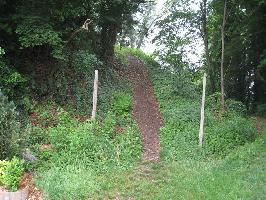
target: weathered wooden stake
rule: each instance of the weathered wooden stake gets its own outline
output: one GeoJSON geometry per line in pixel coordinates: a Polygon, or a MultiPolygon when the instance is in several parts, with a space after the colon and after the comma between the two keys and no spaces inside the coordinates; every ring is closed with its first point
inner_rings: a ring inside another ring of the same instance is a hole
{"type": "Polygon", "coordinates": [[[206,73],[204,73],[203,80],[203,87],[202,98],[201,113],[200,127],[199,134],[199,145],[201,146],[203,145],[204,131],[204,112],[205,100],[206,84],[206,75],[207,77],[206,73]]]}
{"type": "Polygon", "coordinates": [[[95,70],[95,77],[94,81],[93,96],[93,106],[91,119],[95,119],[96,115],[97,100],[98,84],[98,70],[95,70]]]}

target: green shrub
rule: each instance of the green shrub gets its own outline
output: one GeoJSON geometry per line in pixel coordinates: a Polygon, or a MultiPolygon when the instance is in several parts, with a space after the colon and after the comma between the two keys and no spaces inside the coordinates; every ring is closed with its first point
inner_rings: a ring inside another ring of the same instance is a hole
{"type": "Polygon", "coordinates": [[[0,55],[6,54],[5,53],[4,49],[0,47],[0,55]]]}
{"type": "Polygon", "coordinates": [[[266,117],[266,104],[262,104],[258,105],[256,110],[257,110],[256,114],[257,112],[257,115],[264,117],[266,117]]]}
{"type": "Polygon", "coordinates": [[[47,144],[49,142],[49,138],[47,134],[47,131],[44,129],[40,127],[36,126],[30,126],[28,129],[26,137],[26,140],[28,145],[43,144],[47,144]]]}
{"type": "Polygon", "coordinates": [[[114,97],[118,95],[115,94],[122,93],[128,93],[129,90],[130,92],[130,85],[128,81],[126,80],[121,79],[121,77],[116,76],[113,71],[110,70],[110,73],[104,75],[106,76],[101,78],[101,84],[99,84],[98,104],[97,103],[98,114],[103,116],[109,111],[112,106],[114,102],[114,97]]]}
{"type": "MultiPolygon", "coordinates": [[[[74,163],[78,160],[83,160],[91,165],[108,164],[124,166],[130,165],[128,160],[134,160],[138,159],[141,151],[141,146],[138,134],[135,130],[137,129],[130,117],[128,107],[131,107],[131,103],[128,102],[130,95],[122,95],[126,100],[127,104],[122,103],[114,104],[112,105],[119,105],[107,112],[107,113],[102,122],[92,121],[87,121],[82,123],[71,117],[71,115],[62,109],[58,115],[58,123],[56,126],[48,128],[45,134],[49,137],[48,140],[55,151],[60,157],[61,161],[68,163],[74,163]],[[123,133],[119,134],[116,133],[116,127],[121,125],[118,122],[122,120],[126,123],[125,127],[123,127],[123,133]],[[124,145],[124,143],[130,145],[124,145]]],[[[120,102],[120,98],[115,98],[116,102],[120,102]]],[[[55,160],[59,158],[56,156],[55,160]]]]}
{"type": "Polygon", "coordinates": [[[131,109],[132,101],[132,96],[131,98],[130,94],[123,92],[116,92],[118,93],[114,93],[113,98],[112,106],[112,110],[115,114],[119,115],[123,115],[124,114],[129,113],[130,109],[131,109]]]}
{"type": "MultiPolygon", "coordinates": [[[[247,114],[247,109],[245,105],[242,102],[231,99],[227,99],[225,102],[225,108],[227,112],[227,114],[231,115],[246,116],[247,114]]],[[[221,93],[217,92],[213,94],[206,97],[206,109],[207,109],[213,112],[219,112],[221,107],[221,93]]]]}
{"type": "Polygon", "coordinates": [[[217,113],[220,109],[220,92],[206,97],[205,122],[205,139],[204,143],[205,147],[203,151],[198,145],[198,137],[200,117],[200,97],[201,85],[194,84],[189,75],[183,74],[176,74],[171,71],[168,71],[155,64],[149,63],[153,65],[148,67],[151,75],[156,96],[160,104],[160,108],[164,119],[164,125],[161,129],[160,133],[161,151],[162,159],[170,160],[193,159],[201,159],[206,155],[204,153],[224,156],[230,152],[230,150],[236,147],[254,139],[255,135],[255,129],[251,121],[243,117],[248,113],[244,105],[240,102],[228,99],[226,103],[227,113],[221,118],[217,113]]]}
{"type": "Polygon", "coordinates": [[[220,92],[216,92],[206,97],[206,109],[207,109],[213,112],[218,112],[220,110],[221,104],[221,94],[220,92]]]}
{"type": "Polygon", "coordinates": [[[14,157],[11,161],[0,161],[0,184],[7,188],[8,190],[12,191],[16,191],[18,188],[21,178],[23,171],[24,171],[23,166],[23,162],[20,160],[14,157]]]}
{"type": "Polygon", "coordinates": [[[234,99],[227,99],[225,103],[226,109],[229,113],[233,113],[238,115],[245,116],[247,115],[247,109],[246,107],[242,102],[233,100],[234,99]]]}
{"type": "MultiPolygon", "coordinates": [[[[24,97],[25,87],[24,87],[26,82],[28,80],[13,67],[9,64],[8,60],[4,58],[5,51],[0,47],[0,90],[10,97],[14,98],[14,100],[19,100],[18,96],[20,97],[24,97]]],[[[20,98],[20,100],[23,100],[23,98],[20,98]]],[[[23,103],[24,102],[20,103],[23,104],[23,103]]]]}
{"type": "Polygon", "coordinates": [[[79,123],[78,126],[74,125],[63,125],[59,123],[59,125],[55,127],[49,129],[49,133],[51,144],[55,149],[62,157],[61,157],[64,162],[71,163],[75,162],[79,160],[83,160],[90,165],[98,166],[99,164],[105,165],[113,163],[115,165],[128,165],[128,160],[134,160],[138,159],[141,151],[141,147],[139,138],[136,131],[130,127],[126,128],[123,134],[118,135],[114,138],[113,131],[114,133],[115,123],[113,122],[109,123],[108,121],[104,121],[105,124],[100,125],[95,122],[89,122],[79,123]],[[131,144],[129,145],[123,145],[126,144],[131,144]]]}
{"type": "Polygon", "coordinates": [[[54,127],[49,128],[47,132],[48,136],[49,136],[49,140],[52,145],[55,149],[59,151],[63,151],[69,148],[69,145],[71,141],[72,137],[77,129],[78,125],[78,121],[70,116],[70,114],[63,110],[61,110],[59,114],[58,125],[54,127]]]}
{"type": "Polygon", "coordinates": [[[57,90],[59,93],[57,97],[59,103],[60,102],[65,101],[65,104],[71,104],[79,114],[89,114],[91,111],[91,106],[90,102],[92,101],[92,92],[94,76],[94,70],[102,68],[103,64],[96,56],[89,51],[80,50],[75,52],[69,56],[69,60],[70,66],[69,66],[60,70],[62,71],[57,75],[58,79],[56,83],[57,90]],[[71,74],[67,71],[72,71],[71,74]]]}
{"type": "MultiPolygon", "coordinates": [[[[129,115],[122,116],[115,114],[113,109],[110,109],[101,122],[96,120],[90,121],[80,122],[72,118],[70,114],[63,110],[59,111],[58,124],[46,130],[52,149],[44,151],[37,152],[41,163],[40,164],[38,170],[37,185],[43,190],[46,197],[51,200],[56,199],[87,199],[98,187],[95,177],[104,172],[116,170],[124,170],[134,165],[135,161],[140,159],[142,147],[136,125],[134,124],[129,115]],[[122,133],[116,134],[116,127],[120,118],[124,118],[127,122],[123,129],[122,133]]],[[[120,108],[124,111],[115,110],[119,113],[125,113],[125,106],[115,108],[120,108]]]]}
{"type": "Polygon", "coordinates": [[[184,73],[180,73],[182,74],[177,74],[174,78],[174,84],[173,89],[176,94],[177,95],[181,97],[195,99],[199,99],[200,97],[200,91],[199,86],[192,82],[191,78],[187,75],[184,73]]]}
{"type": "Polygon", "coordinates": [[[93,73],[95,68],[100,68],[103,64],[96,56],[96,55],[90,53],[89,51],[80,50],[76,52],[75,52],[73,56],[71,61],[73,66],[77,72],[86,73],[93,73]]]}
{"type": "Polygon", "coordinates": [[[238,146],[243,145],[247,142],[249,141],[253,141],[255,137],[255,128],[253,124],[250,120],[237,116],[233,116],[235,117],[229,117],[221,120],[221,121],[214,124],[210,127],[207,127],[205,133],[204,145],[207,152],[208,153],[213,154],[220,155],[222,156],[227,154],[233,149],[238,146]]]}
{"type": "Polygon", "coordinates": [[[41,21],[44,19],[37,17],[27,17],[18,24],[16,31],[19,40],[22,48],[33,47],[44,45],[49,45],[53,48],[51,53],[55,58],[62,59],[64,58],[63,53],[62,55],[63,42],[61,38],[59,33],[53,29],[53,28],[49,23],[41,21]],[[38,26],[35,25],[38,24],[38,26]]]}
{"type": "Polygon", "coordinates": [[[18,147],[19,136],[20,130],[20,126],[16,119],[17,115],[17,113],[15,110],[15,106],[13,102],[9,102],[7,97],[6,97],[0,92],[0,159],[4,159],[8,157],[12,157],[17,151],[18,147]]]}
{"type": "Polygon", "coordinates": [[[115,114],[109,111],[110,112],[107,112],[104,119],[102,124],[101,125],[101,131],[104,135],[105,134],[112,136],[114,135],[115,128],[117,121],[116,123],[116,118],[115,114]]]}
{"type": "Polygon", "coordinates": [[[199,151],[197,148],[199,123],[200,111],[199,106],[194,102],[181,100],[176,101],[172,104],[165,105],[163,109],[164,122],[164,126],[160,132],[160,139],[162,146],[162,158],[168,160],[180,160],[185,158],[196,159],[198,156],[199,151]],[[175,104],[175,106],[171,105],[175,104]]]}

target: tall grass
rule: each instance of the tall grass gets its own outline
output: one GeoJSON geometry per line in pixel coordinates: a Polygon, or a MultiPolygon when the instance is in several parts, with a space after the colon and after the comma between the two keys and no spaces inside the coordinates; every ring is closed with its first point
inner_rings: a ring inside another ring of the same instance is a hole
{"type": "Polygon", "coordinates": [[[139,168],[123,174],[114,174],[110,176],[112,180],[116,180],[115,182],[107,181],[102,191],[96,194],[95,198],[113,198],[118,196],[122,199],[128,199],[129,197],[137,199],[182,199],[187,200],[194,199],[213,200],[242,199],[263,200],[266,196],[266,176],[265,172],[266,166],[266,150],[265,146],[266,140],[266,134],[261,138],[257,139],[254,143],[247,144],[228,156],[224,159],[220,160],[203,161],[187,160],[160,163],[151,165],[149,171],[139,168]]]}

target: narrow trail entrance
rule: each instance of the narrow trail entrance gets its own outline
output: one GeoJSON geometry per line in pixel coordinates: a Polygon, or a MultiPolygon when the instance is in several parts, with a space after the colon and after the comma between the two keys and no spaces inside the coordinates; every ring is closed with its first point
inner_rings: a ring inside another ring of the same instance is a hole
{"type": "Polygon", "coordinates": [[[154,95],[153,90],[152,84],[146,71],[143,63],[135,57],[129,55],[129,64],[128,76],[132,82],[134,87],[133,98],[133,109],[132,113],[135,120],[140,130],[142,136],[143,146],[144,150],[142,158],[143,161],[159,161],[160,157],[160,149],[159,134],[159,130],[162,125],[163,120],[159,110],[159,106],[154,95]]]}

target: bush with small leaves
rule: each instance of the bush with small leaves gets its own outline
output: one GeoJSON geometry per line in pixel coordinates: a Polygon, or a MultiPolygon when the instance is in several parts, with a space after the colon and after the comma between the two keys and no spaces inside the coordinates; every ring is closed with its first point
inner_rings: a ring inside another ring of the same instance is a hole
{"type": "Polygon", "coordinates": [[[245,116],[247,115],[247,109],[246,107],[242,102],[231,99],[227,99],[225,104],[226,108],[227,111],[238,115],[245,116]]]}
{"type": "Polygon", "coordinates": [[[208,154],[214,154],[218,155],[223,156],[229,153],[230,153],[230,151],[238,146],[243,145],[247,142],[252,141],[255,139],[255,132],[256,130],[251,120],[235,115],[235,116],[226,118],[216,122],[216,123],[211,126],[206,128],[205,139],[205,148],[208,154]]]}
{"type": "Polygon", "coordinates": [[[19,160],[18,158],[14,157],[12,160],[8,161],[2,160],[4,161],[0,161],[0,185],[2,185],[11,191],[15,191],[18,189],[19,183],[21,179],[22,174],[24,170],[23,165],[23,161],[19,160]]]}

